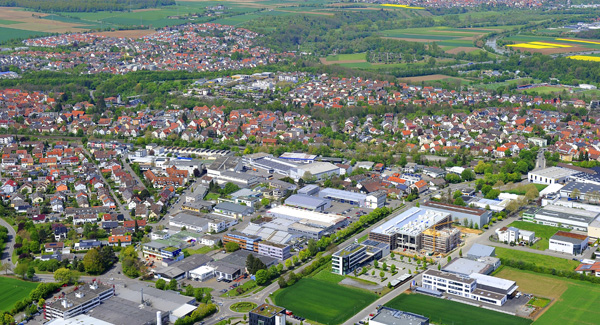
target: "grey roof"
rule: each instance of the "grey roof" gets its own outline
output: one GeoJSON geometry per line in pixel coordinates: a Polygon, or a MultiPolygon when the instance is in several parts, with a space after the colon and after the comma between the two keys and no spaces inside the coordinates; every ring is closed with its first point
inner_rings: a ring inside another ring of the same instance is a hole
{"type": "Polygon", "coordinates": [[[208,224],[209,220],[204,218],[187,213],[183,212],[185,213],[181,213],[171,216],[169,221],[173,221],[179,223],[191,225],[196,226],[206,227],[208,224]]]}
{"type": "Polygon", "coordinates": [[[367,195],[362,193],[358,193],[342,190],[330,188],[324,188],[326,189],[322,189],[319,193],[319,197],[330,197],[340,199],[356,201],[363,201],[365,200],[367,195]]]}
{"type": "Polygon", "coordinates": [[[488,274],[492,271],[492,267],[488,264],[477,261],[464,258],[459,258],[452,261],[448,264],[442,268],[443,271],[460,275],[467,276],[473,273],[477,273],[488,274]]]}
{"type": "Polygon", "coordinates": [[[133,302],[117,297],[113,297],[110,299],[106,300],[101,304],[95,307],[86,314],[90,316],[112,324],[124,324],[123,320],[135,320],[135,324],[154,324],[156,321],[156,314],[159,310],[149,306],[142,305],[140,306],[139,302],[133,302]]]}
{"type": "Polygon", "coordinates": [[[475,243],[469,250],[467,253],[468,256],[484,257],[487,256],[495,256],[495,248],[490,246],[475,243]]]}
{"type": "Polygon", "coordinates": [[[157,289],[146,282],[132,283],[128,283],[127,287],[117,286],[116,289],[116,294],[121,298],[136,303],[140,303],[142,291],[143,291],[144,300],[149,302],[156,308],[164,312],[172,311],[178,308],[182,305],[190,302],[195,298],[181,295],[177,292],[157,289]]]}
{"type": "Polygon", "coordinates": [[[392,325],[410,325],[429,324],[429,318],[420,315],[402,311],[383,306],[379,310],[377,314],[370,320],[379,324],[392,325]]]}
{"type": "Polygon", "coordinates": [[[229,202],[220,202],[213,208],[216,210],[225,210],[230,211],[236,213],[245,213],[251,208],[247,206],[244,206],[229,202]]]}
{"type": "Polygon", "coordinates": [[[594,211],[572,208],[561,206],[549,205],[537,211],[536,218],[540,216],[544,216],[558,218],[574,222],[581,222],[589,224],[597,218],[600,214],[600,213],[594,211]]]}
{"type": "Polygon", "coordinates": [[[559,241],[566,242],[573,244],[580,244],[584,241],[586,241],[589,239],[580,239],[571,237],[563,236],[558,234],[554,234],[550,239],[559,241]]]}
{"type": "Polygon", "coordinates": [[[258,255],[246,250],[239,250],[232,253],[223,258],[218,262],[224,262],[239,267],[240,269],[244,269],[246,265],[246,262],[248,255],[252,254],[255,258],[259,258],[265,265],[269,266],[275,264],[278,260],[275,258],[270,257],[261,255],[258,255]]]}
{"type": "Polygon", "coordinates": [[[596,192],[596,191],[600,192],[600,185],[597,185],[592,183],[572,182],[567,182],[560,190],[561,192],[564,191],[568,193],[573,191],[574,189],[578,189],[581,193],[585,195],[587,193],[596,192]]]}
{"type": "Polygon", "coordinates": [[[316,209],[321,206],[327,204],[329,200],[312,196],[300,194],[294,194],[289,197],[285,200],[285,204],[288,205],[301,207],[309,209],[316,209]]]}

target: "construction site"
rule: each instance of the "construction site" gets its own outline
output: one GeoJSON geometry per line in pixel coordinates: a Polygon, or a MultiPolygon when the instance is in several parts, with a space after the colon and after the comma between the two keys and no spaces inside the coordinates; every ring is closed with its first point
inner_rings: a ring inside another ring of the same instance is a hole
{"type": "Polygon", "coordinates": [[[457,247],[460,243],[461,234],[459,230],[453,227],[453,220],[450,213],[432,210],[430,209],[413,207],[402,213],[380,226],[372,230],[369,234],[369,239],[388,244],[391,251],[422,253],[438,253],[445,254],[457,247]]]}

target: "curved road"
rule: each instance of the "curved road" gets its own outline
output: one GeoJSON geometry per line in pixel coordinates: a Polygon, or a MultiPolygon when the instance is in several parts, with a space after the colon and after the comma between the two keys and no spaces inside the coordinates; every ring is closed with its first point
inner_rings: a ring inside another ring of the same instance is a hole
{"type": "Polygon", "coordinates": [[[3,263],[8,262],[14,267],[15,265],[11,258],[13,253],[15,240],[16,236],[16,232],[13,227],[4,220],[5,219],[0,218],[0,225],[6,227],[8,230],[8,240],[6,243],[5,249],[1,253],[0,263],[3,263]]]}

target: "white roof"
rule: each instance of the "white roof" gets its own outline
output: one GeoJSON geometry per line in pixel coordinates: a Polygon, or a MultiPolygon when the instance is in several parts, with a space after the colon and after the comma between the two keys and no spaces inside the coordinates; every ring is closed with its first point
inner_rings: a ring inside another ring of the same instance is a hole
{"type": "Polygon", "coordinates": [[[275,215],[283,215],[297,220],[297,221],[305,219],[310,221],[330,224],[332,225],[337,223],[344,218],[337,215],[327,214],[311,211],[285,206],[278,206],[268,210],[268,213],[271,213],[275,215]]]}
{"type": "Polygon", "coordinates": [[[323,173],[338,170],[339,172],[339,167],[336,166],[328,162],[313,162],[315,163],[308,164],[305,166],[300,166],[299,169],[301,169],[314,175],[317,175],[323,173]]]}
{"type": "Polygon", "coordinates": [[[172,313],[175,317],[180,318],[184,317],[195,310],[196,310],[197,307],[189,304],[185,304],[181,306],[173,311],[172,313]]]}
{"type": "Polygon", "coordinates": [[[469,277],[476,280],[478,284],[496,288],[507,291],[517,283],[514,281],[504,279],[486,275],[477,273],[472,273],[469,277]]]}
{"type": "Polygon", "coordinates": [[[59,318],[55,319],[45,324],[58,325],[78,325],[82,324],[91,325],[112,325],[111,323],[101,320],[85,314],[81,314],[67,319],[59,318]]]}
{"type": "Polygon", "coordinates": [[[570,176],[574,174],[579,173],[578,171],[570,169],[558,167],[549,167],[544,169],[532,171],[528,173],[535,175],[554,179],[559,179],[561,178],[570,176]]]}
{"type": "Polygon", "coordinates": [[[555,183],[548,186],[541,191],[539,193],[540,196],[559,192],[560,190],[564,185],[555,183]]]}

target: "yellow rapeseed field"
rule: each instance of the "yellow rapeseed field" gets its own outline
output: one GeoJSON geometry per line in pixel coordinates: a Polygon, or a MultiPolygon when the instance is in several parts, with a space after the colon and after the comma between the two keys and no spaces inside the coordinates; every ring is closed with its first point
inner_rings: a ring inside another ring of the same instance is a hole
{"type": "Polygon", "coordinates": [[[532,44],[546,46],[551,46],[557,48],[568,48],[572,47],[571,45],[559,44],[554,43],[536,42],[531,42],[528,44],[532,44]]]}
{"type": "Polygon", "coordinates": [[[600,57],[590,56],[578,55],[574,55],[576,56],[569,56],[568,58],[572,59],[577,60],[589,61],[600,62],[600,57]]]}
{"type": "Polygon", "coordinates": [[[403,8],[410,9],[426,9],[423,7],[415,7],[406,5],[392,4],[383,4],[380,6],[391,7],[403,8]]]}
{"type": "Polygon", "coordinates": [[[582,43],[593,44],[600,45],[600,42],[589,41],[579,40],[566,39],[562,38],[558,38],[555,40],[562,41],[566,41],[571,42],[582,43]]]}
{"type": "Polygon", "coordinates": [[[530,48],[533,49],[549,49],[558,48],[554,46],[540,45],[528,43],[520,43],[518,44],[510,44],[505,46],[512,47],[530,48]]]}

